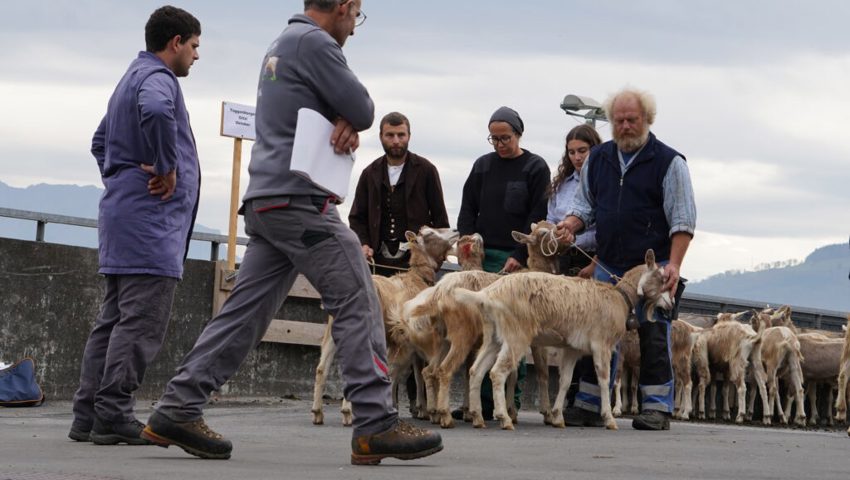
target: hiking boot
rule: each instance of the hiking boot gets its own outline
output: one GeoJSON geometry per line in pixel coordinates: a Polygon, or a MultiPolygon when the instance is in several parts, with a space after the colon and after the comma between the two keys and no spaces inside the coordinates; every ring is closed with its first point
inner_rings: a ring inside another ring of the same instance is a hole
{"type": "Polygon", "coordinates": [[[124,443],[128,445],[152,445],[149,441],[140,436],[141,432],[145,428],[145,424],[137,420],[126,423],[116,423],[106,422],[96,418],[93,427],[90,433],[90,438],[93,443],[97,445],[116,445],[120,443],[124,443]]]}
{"type": "Polygon", "coordinates": [[[359,436],[352,439],[352,450],[351,461],[352,465],[378,465],[383,458],[391,457],[403,460],[410,460],[425,457],[441,451],[443,447],[441,437],[438,433],[422,429],[400,420],[396,426],[384,432],[376,434],[359,436]]]}
{"type": "Polygon", "coordinates": [[[587,410],[577,407],[566,407],[563,412],[564,421],[566,426],[589,427],[601,427],[605,426],[604,421],[599,413],[587,410]]]}
{"type": "Polygon", "coordinates": [[[639,415],[634,417],[632,424],[632,428],[639,430],[669,430],[670,426],[670,415],[671,414],[654,410],[644,410],[639,415]]]}
{"type": "Polygon", "coordinates": [[[72,426],[68,434],[69,438],[77,442],[92,442],[90,434],[91,433],[91,429],[86,430],[81,427],[79,427],[72,425],[72,426]]]}
{"type": "Polygon", "coordinates": [[[186,452],[197,457],[208,459],[229,459],[232,451],[232,445],[230,441],[208,427],[202,418],[192,422],[176,422],[158,411],[154,411],[148,421],[148,425],[141,435],[158,446],[165,448],[171,445],[178,446],[186,452]]]}

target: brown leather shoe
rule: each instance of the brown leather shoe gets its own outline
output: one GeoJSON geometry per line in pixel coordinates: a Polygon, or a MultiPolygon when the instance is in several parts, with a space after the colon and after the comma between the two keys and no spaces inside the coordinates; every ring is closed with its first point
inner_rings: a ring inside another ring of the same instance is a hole
{"type": "Polygon", "coordinates": [[[441,437],[438,433],[416,427],[400,420],[396,426],[384,432],[376,434],[359,436],[352,439],[352,447],[351,464],[356,465],[378,465],[383,458],[391,457],[403,460],[410,460],[425,457],[441,451],[443,447],[441,437]]]}

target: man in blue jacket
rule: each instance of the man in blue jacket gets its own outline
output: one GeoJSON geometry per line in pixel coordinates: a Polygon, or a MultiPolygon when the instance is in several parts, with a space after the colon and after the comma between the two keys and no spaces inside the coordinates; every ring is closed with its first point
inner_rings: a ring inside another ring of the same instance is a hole
{"type": "Polygon", "coordinates": [[[378,464],[384,456],[407,460],[428,456],[443,449],[440,435],[400,421],[392,403],[381,309],[358,238],[341,220],[336,205],[339,200],[290,170],[298,109],[311,108],[336,125],[329,141],[339,154],[359,147],[358,132],[369,128],[374,120],[374,105],[367,91],[348,66],[341,47],[365,18],[360,0],[305,0],[305,13],[295,15],[264,56],[259,82],[256,115],[256,139],[249,167],[250,180],[242,205],[249,242],[234,289],[217,316],[210,321],[171,379],[142,436],[162,446],[175,445],[200,458],[229,459],[232,449],[231,442],[205,425],[202,411],[212,391],[218,389],[234,374],[249,352],[260,342],[274,314],[278,311],[300,271],[320,293],[324,307],[334,318],[332,333],[345,386],[344,395],[352,404],[354,420],[351,464],[378,464]]]}
{"type": "MultiPolygon", "coordinates": [[[[678,300],[684,288],[680,280],[680,269],[695,229],[696,211],[692,186],[684,156],[661,142],[649,131],[656,114],[655,100],[648,93],[632,89],[625,89],[608,99],[605,105],[606,116],[611,123],[613,140],[598,146],[593,149],[583,170],[573,209],[559,225],[561,241],[570,245],[584,226],[596,222],[599,264],[594,274],[597,280],[615,283],[614,275],[621,276],[629,269],[643,263],[647,249],[653,249],[659,264],[664,265],[665,287],[678,300]]],[[[641,362],[639,385],[642,398],[640,415],[633,419],[633,428],[644,430],[667,430],[673,409],[674,391],[670,350],[671,312],[654,311],[652,319],[643,318],[644,309],[640,305],[635,308],[639,323],[641,362]]],[[[585,372],[580,381],[575,406],[565,413],[565,421],[572,425],[601,426],[599,388],[592,367],[579,370],[585,372]]]]}
{"type": "Polygon", "coordinates": [[[99,207],[99,272],[105,276],[106,290],[100,313],[86,345],[81,367],[80,386],[73,400],[74,421],[68,437],[78,441],[92,441],[97,444],[150,444],[139,436],[145,426],[135,418],[133,393],[142,381],[146,368],[161,347],[169,318],[175,289],[180,279],[197,210],[200,186],[200,170],[197,152],[178,77],[186,77],[198,54],[201,26],[197,19],[184,10],[165,5],[152,14],[145,27],[146,49],[131,64],[110,98],[106,114],[93,136],[92,148],[105,188],[99,207]]]}

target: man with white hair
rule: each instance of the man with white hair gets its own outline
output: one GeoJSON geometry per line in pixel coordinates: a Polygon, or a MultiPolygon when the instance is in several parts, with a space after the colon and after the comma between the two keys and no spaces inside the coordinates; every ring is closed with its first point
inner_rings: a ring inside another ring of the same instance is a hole
{"type": "MultiPolygon", "coordinates": [[[[695,229],[696,211],[692,186],[684,156],[658,140],[650,130],[656,115],[655,101],[649,93],[627,88],[610,97],[604,106],[612,131],[612,140],[593,149],[585,165],[573,209],[558,226],[562,243],[571,244],[585,225],[596,223],[599,263],[602,267],[595,270],[595,279],[614,283],[613,276],[621,276],[629,269],[644,262],[646,249],[653,249],[659,264],[664,265],[665,289],[675,296],[677,304],[685,285],[680,280],[680,268],[695,229]]],[[[643,430],[667,430],[673,409],[674,389],[670,351],[670,331],[675,312],[654,311],[652,320],[645,317],[639,304],[635,309],[638,316],[641,357],[640,386],[642,397],[641,413],[633,421],[633,428],[643,430]]],[[[592,366],[581,378],[574,408],[566,412],[565,417],[570,423],[589,426],[601,425],[598,412],[600,407],[599,388],[592,366]]]]}

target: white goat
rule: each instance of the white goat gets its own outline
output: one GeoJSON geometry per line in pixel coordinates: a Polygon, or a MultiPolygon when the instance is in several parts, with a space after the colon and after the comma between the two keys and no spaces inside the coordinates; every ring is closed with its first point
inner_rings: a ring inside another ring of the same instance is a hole
{"type": "MultiPolygon", "coordinates": [[[[669,292],[662,292],[663,281],[660,267],[655,264],[654,252],[648,250],[645,263],[628,271],[617,286],[573,277],[554,276],[533,272],[506,276],[479,292],[457,289],[453,293],[457,301],[482,310],[484,315],[482,346],[470,371],[470,409],[475,427],[484,427],[479,395],[482,377],[489,369],[494,391],[495,417],[500,420],[503,429],[514,429],[513,424],[507,412],[504,390],[505,380],[531,345],[559,347],[563,349],[558,397],[552,410],[553,426],[563,427],[563,404],[576,361],[583,355],[592,355],[600,386],[609,384],[611,353],[624,334],[628,317],[641,292],[647,296],[647,311],[651,313],[656,304],[668,310],[673,307],[669,292]]],[[[612,414],[608,389],[602,388],[600,394],[603,418],[608,429],[618,429],[612,414]]]]}

